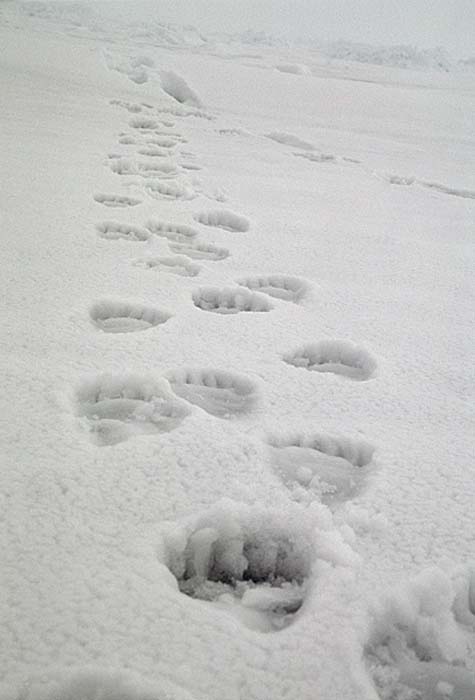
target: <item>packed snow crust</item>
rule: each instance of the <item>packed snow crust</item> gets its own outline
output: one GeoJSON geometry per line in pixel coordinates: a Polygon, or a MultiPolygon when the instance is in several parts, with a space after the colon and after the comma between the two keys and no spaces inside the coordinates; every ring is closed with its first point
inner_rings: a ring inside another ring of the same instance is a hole
{"type": "Polygon", "coordinates": [[[472,700],[475,696],[475,539],[473,459],[473,228],[475,199],[474,80],[469,64],[458,67],[441,53],[339,45],[339,58],[328,58],[329,49],[277,40],[255,28],[241,36],[205,36],[195,28],[168,25],[142,3],[0,3],[0,140],[3,332],[0,341],[1,389],[0,699],[11,700],[472,700]]]}

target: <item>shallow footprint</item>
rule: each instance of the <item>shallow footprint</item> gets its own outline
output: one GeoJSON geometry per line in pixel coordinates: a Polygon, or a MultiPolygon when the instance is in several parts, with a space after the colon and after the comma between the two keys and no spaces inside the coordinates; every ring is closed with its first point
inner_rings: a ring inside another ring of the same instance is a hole
{"type": "Polygon", "coordinates": [[[94,200],[99,203],[104,205],[104,206],[120,208],[129,207],[135,206],[141,204],[141,200],[134,198],[122,195],[106,194],[102,193],[94,194],[94,200]]]}
{"type": "Polygon", "coordinates": [[[287,301],[297,302],[303,297],[309,288],[308,283],[300,279],[284,275],[271,275],[267,276],[249,277],[237,281],[238,284],[253,290],[287,301]]]}
{"type": "Polygon", "coordinates": [[[150,232],[158,236],[166,238],[170,240],[182,243],[187,244],[198,235],[198,231],[192,227],[185,224],[177,224],[151,219],[144,224],[150,232]]]}
{"type": "Polygon", "coordinates": [[[173,391],[180,397],[193,404],[197,405],[212,415],[225,418],[235,414],[242,413],[252,409],[257,399],[257,389],[255,384],[247,377],[224,370],[186,368],[170,372],[166,376],[173,391]]]}
{"type": "Polygon", "coordinates": [[[201,268],[187,257],[183,255],[175,255],[177,256],[165,257],[151,257],[138,260],[136,264],[143,266],[150,269],[161,268],[176,275],[191,277],[196,277],[199,273],[201,268]]]}
{"type": "Polygon", "coordinates": [[[249,220],[245,217],[228,210],[212,210],[210,211],[199,212],[194,215],[194,219],[198,222],[208,226],[216,227],[233,232],[247,232],[251,226],[249,220]]]}
{"type": "Polygon", "coordinates": [[[103,238],[110,240],[124,239],[129,241],[138,242],[142,242],[148,240],[151,235],[149,231],[138,226],[111,221],[106,221],[96,226],[99,235],[103,238]]]}
{"type": "Polygon", "coordinates": [[[292,352],[286,354],[283,358],[285,362],[296,367],[301,367],[311,371],[328,372],[348,377],[357,380],[368,380],[373,374],[377,365],[375,359],[365,350],[346,341],[334,340],[324,340],[317,343],[310,343],[292,352]]]}
{"type": "Polygon", "coordinates": [[[153,307],[135,303],[106,299],[93,304],[89,311],[92,322],[103,331],[109,333],[126,333],[150,329],[164,323],[171,318],[172,315],[153,307]]]}
{"type": "Polygon", "coordinates": [[[193,303],[199,308],[203,310],[221,314],[235,314],[241,312],[269,312],[273,307],[265,296],[251,292],[247,289],[203,287],[193,292],[193,303]]]}
{"type": "Polygon", "coordinates": [[[202,259],[210,261],[217,261],[225,259],[229,256],[229,250],[223,247],[219,247],[212,244],[201,243],[175,242],[170,241],[169,245],[170,249],[177,254],[183,254],[194,259],[202,259]]]}
{"type": "Polygon", "coordinates": [[[373,458],[374,448],[369,443],[325,435],[304,436],[297,435],[292,437],[273,437],[268,440],[271,458],[279,475],[297,500],[309,500],[317,499],[327,503],[344,500],[354,495],[363,484],[373,458]]]}
{"type": "Polygon", "coordinates": [[[156,199],[187,200],[195,198],[197,196],[193,189],[190,186],[184,185],[174,180],[168,182],[158,181],[153,181],[145,183],[145,188],[150,196],[156,199]]]}
{"type": "Polygon", "coordinates": [[[76,411],[78,415],[87,419],[93,441],[100,446],[111,445],[121,442],[140,434],[152,434],[173,430],[190,412],[190,408],[171,392],[168,382],[134,375],[102,375],[95,379],[84,382],[76,394],[76,411]]]}

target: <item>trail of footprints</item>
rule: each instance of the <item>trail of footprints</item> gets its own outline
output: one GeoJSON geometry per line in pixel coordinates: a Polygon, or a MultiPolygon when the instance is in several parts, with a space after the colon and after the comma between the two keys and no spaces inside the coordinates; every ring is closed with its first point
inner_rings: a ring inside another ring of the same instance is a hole
{"type": "MultiPolygon", "coordinates": [[[[282,434],[267,436],[268,465],[287,491],[290,503],[296,504],[299,526],[294,528],[280,511],[236,504],[236,510],[224,513],[220,506],[176,525],[177,534],[164,535],[164,562],[176,578],[180,593],[218,606],[254,630],[273,632],[289,625],[301,609],[311,582],[311,568],[317,554],[309,510],[301,508],[317,500],[333,511],[365,489],[375,468],[373,444],[324,433],[289,435],[282,434]]],[[[163,377],[105,374],[81,383],[75,394],[75,412],[97,446],[109,449],[136,437],[152,436],[177,429],[195,410],[219,420],[233,420],[252,415],[263,401],[258,383],[244,374],[200,365],[173,369],[163,377]]],[[[248,218],[227,208],[195,211],[194,225],[152,218],[140,225],[108,220],[96,224],[97,236],[108,241],[125,240],[141,246],[159,238],[167,243],[170,255],[147,255],[131,261],[147,270],[192,279],[200,274],[201,266],[223,262],[231,256],[230,248],[201,240],[199,227],[223,230],[232,236],[246,235],[252,226],[248,218]]],[[[120,102],[116,103],[135,115],[129,119],[128,130],[119,134],[119,145],[136,150],[137,159],[127,154],[112,154],[108,161],[113,173],[140,178],[142,190],[153,199],[190,200],[197,195],[185,172],[200,169],[189,150],[181,153],[187,159],[179,165],[177,151],[185,139],[172,130],[175,124],[120,102]]],[[[308,281],[282,274],[242,276],[226,287],[200,286],[191,291],[190,304],[195,306],[197,324],[203,311],[217,315],[219,327],[228,322],[221,317],[243,313],[256,314],[273,311],[281,304],[299,304],[310,294],[308,281]]],[[[311,339],[298,348],[290,348],[280,359],[292,371],[331,374],[339,381],[368,382],[376,373],[377,361],[366,349],[339,339],[311,339]]],[[[172,323],[173,314],[159,305],[106,298],[91,304],[89,318],[97,333],[108,334],[146,332],[148,337],[172,323]]],[[[461,698],[474,697],[472,683],[463,671],[428,666],[420,657],[413,666],[407,663],[400,675],[407,687],[422,689],[421,698],[434,698],[427,689],[436,687],[435,678],[451,679],[462,691],[461,698]]],[[[307,145],[281,133],[268,135],[272,140],[305,150],[297,155],[318,162],[334,161],[334,157],[319,154],[307,145]]],[[[97,193],[93,198],[101,206],[122,208],[138,206],[142,200],[134,196],[97,193]]],[[[377,687],[379,670],[389,657],[373,642],[366,651],[377,687]]],[[[399,180],[393,178],[391,183],[410,184],[399,180]]],[[[449,192],[464,197],[472,194],[449,192]]]]}

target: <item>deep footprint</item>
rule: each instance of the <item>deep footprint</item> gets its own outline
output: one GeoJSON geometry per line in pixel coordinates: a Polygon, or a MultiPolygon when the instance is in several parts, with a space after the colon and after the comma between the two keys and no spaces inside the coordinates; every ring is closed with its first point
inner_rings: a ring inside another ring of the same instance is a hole
{"type": "Polygon", "coordinates": [[[172,393],[168,383],[164,380],[157,381],[151,378],[132,375],[113,376],[109,375],[102,375],[95,379],[85,382],[78,391],[76,397],[76,409],[77,415],[87,420],[93,441],[100,446],[113,445],[141,434],[152,434],[174,430],[190,412],[189,407],[172,393]]]}
{"type": "Polygon", "coordinates": [[[129,224],[125,224],[112,221],[106,221],[96,226],[99,235],[103,238],[110,240],[124,239],[129,241],[138,242],[142,242],[148,240],[152,234],[144,228],[129,224]]]}
{"type": "Polygon", "coordinates": [[[94,200],[99,203],[104,205],[104,206],[120,208],[136,206],[141,204],[141,200],[134,198],[122,195],[106,194],[100,193],[94,194],[94,200]]]}
{"type": "Polygon", "coordinates": [[[306,595],[314,554],[312,527],[303,517],[289,519],[289,514],[274,510],[267,510],[226,502],[226,506],[219,506],[183,525],[164,537],[164,562],[177,580],[180,591],[191,598],[212,602],[236,617],[247,626],[257,631],[265,632],[278,631],[289,624],[302,605],[306,595]]]}
{"type": "Polygon", "coordinates": [[[200,309],[220,314],[235,314],[241,312],[269,312],[273,307],[265,296],[251,292],[247,289],[203,287],[197,290],[193,294],[193,303],[200,309]]]}
{"type": "Polygon", "coordinates": [[[96,326],[103,331],[109,333],[126,333],[147,330],[164,323],[171,318],[171,315],[154,307],[129,302],[125,302],[114,300],[102,300],[94,304],[90,309],[90,315],[91,319],[96,326]]]}
{"type": "Polygon", "coordinates": [[[310,343],[292,352],[286,354],[283,358],[286,363],[312,371],[333,373],[357,380],[368,380],[375,371],[377,364],[374,358],[365,350],[346,341],[332,340],[324,340],[317,343],[310,343]]]}
{"type": "Polygon", "coordinates": [[[236,214],[228,210],[212,210],[194,214],[194,219],[198,222],[207,226],[217,227],[232,232],[247,232],[250,227],[250,222],[246,217],[236,214]]]}
{"type": "Polygon", "coordinates": [[[168,373],[167,378],[173,391],[180,397],[191,403],[196,405],[213,415],[225,418],[252,410],[257,400],[257,387],[248,377],[222,370],[185,368],[168,373]]]}
{"type": "Polygon", "coordinates": [[[308,283],[297,278],[283,275],[271,275],[267,276],[249,277],[236,281],[240,285],[249,288],[250,290],[257,291],[282,300],[297,302],[305,295],[309,288],[308,283]]]}
{"type": "Polygon", "coordinates": [[[274,437],[269,439],[271,459],[277,472],[296,500],[305,502],[317,500],[330,504],[350,498],[362,488],[370,470],[370,466],[373,459],[374,449],[369,443],[325,435],[302,436],[298,435],[291,437],[274,437]]]}
{"type": "Polygon", "coordinates": [[[172,251],[178,254],[182,254],[194,259],[201,259],[211,261],[217,261],[225,259],[229,256],[229,249],[222,247],[218,247],[211,244],[199,243],[175,242],[170,241],[169,246],[172,251]]]}

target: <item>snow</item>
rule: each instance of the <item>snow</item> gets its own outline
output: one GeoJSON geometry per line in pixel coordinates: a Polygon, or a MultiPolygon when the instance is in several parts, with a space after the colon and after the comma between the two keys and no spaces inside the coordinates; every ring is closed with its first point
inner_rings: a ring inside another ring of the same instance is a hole
{"type": "Polygon", "coordinates": [[[468,68],[435,69],[411,53],[404,68],[395,67],[391,48],[377,65],[354,58],[330,59],[319,48],[276,41],[255,27],[241,37],[205,37],[192,28],[162,24],[157,16],[141,18],[140,4],[5,2],[0,4],[1,295],[2,305],[0,424],[1,577],[0,690],[1,700],[149,700],[472,700],[475,695],[475,603],[473,437],[473,366],[474,76],[468,68]]]}

